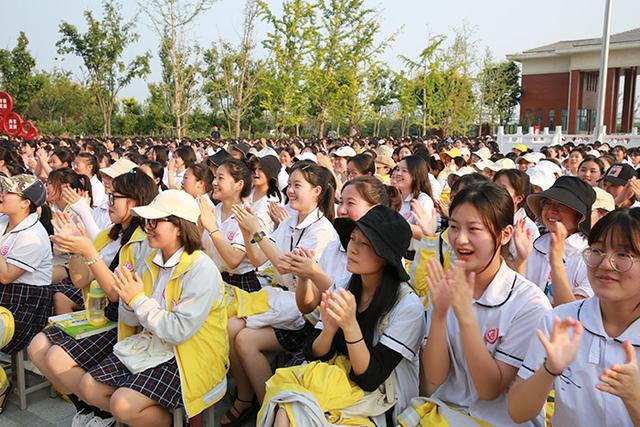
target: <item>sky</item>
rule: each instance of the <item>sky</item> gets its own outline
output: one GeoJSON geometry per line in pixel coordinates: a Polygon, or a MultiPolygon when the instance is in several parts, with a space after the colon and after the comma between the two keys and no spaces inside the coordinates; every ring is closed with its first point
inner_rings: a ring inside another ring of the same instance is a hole
{"type": "MultiPolygon", "coordinates": [[[[598,37],[602,35],[605,0],[539,0],[532,2],[517,0],[454,0],[444,1],[422,0],[365,0],[367,5],[377,11],[381,27],[380,40],[396,34],[395,40],[381,58],[395,70],[402,68],[401,54],[414,59],[424,47],[428,36],[439,34],[452,37],[455,29],[466,24],[473,28],[479,55],[488,47],[495,59],[502,60],[507,55],[562,40],[598,37]]],[[[61,56],[57,54],[55,44],[59,38],[58,27],[63,20],[75,25],[83,32],[86,28],[83,11],[91,9],[96,17],[101,15],[101,2],[97,0],[2,0],[0,15],[3,22],[0,34],[0,48],[13,49],[20,31],[24,31],[30,41],[29,48],[36,61],[36,68],[47,71],[58,68],[70,71],[80,80],[83,74],[80,59],[69,55],[61,56]]],[[[206,48],[221,38],[236,43],[240,40],[242,29],[244,0],[219,0],[196,21],[190,30],[190,38],[206,48]]],[[[157,56],[158,38],[136,0],[121,0],[126,20],[138,16],[137,31],[141,38],[125,52],[125,59],[147,51],[153,54],[151,74],[144,79],[137,79],[119,93],[119,97],[134,97],[142,101],[148,96],[147,84],[160,81],[160,64],[157,56]]],[[[613,0],[611,34],[640,27],[640,0],[613,0]]],[[[256,28],[256,55],[263,58],[266,54],[260,43],[269,28],[268,24],[259,21],[256,28]]],[[[276,15],[282,10],[282,0],[266,0],[276,15]]]]}

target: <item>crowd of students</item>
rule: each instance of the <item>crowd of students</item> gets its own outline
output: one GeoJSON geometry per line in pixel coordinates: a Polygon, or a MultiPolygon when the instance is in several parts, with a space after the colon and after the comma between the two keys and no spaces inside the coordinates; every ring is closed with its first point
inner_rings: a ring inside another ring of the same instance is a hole
{"type": "MultiPolygon", "coordinates": [[[[219,422],[233,427],[255,419],[258,426],[423,425],[640,426],[640,176],[640,149],[601,143],[555,145],[532,151],[522,144],[503,154],[491,139],[357,139],[253,140],[249,141],[120,139],[48,139],[0,142],[0,348],[9,355],[24,349],[41,372],[77,409],[72,426],[160,426],[172,424],[171,411],[181,407],[196,426],[201,413],[229,394],[232,404],[219,422]],[[84,339],[74,339],[47,321],[48,316],[82,310],[91,290],[100,288],[109,300],[104,315],[119,326],[84,339]]],[[[0,369],[0,414],[13,385],[0,369]]]]}

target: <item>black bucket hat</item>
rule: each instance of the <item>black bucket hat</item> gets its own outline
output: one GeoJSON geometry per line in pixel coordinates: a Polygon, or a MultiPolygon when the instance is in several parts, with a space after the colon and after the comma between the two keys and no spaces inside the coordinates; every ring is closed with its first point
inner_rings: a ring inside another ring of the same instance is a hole
{"type": "Polygon", "coordinates": [[[541,211],[541,202],[546,199],[553,200],[574,210],[579,213],[582,217],[579,221],[578,228],[584,234],[588,236],[590,229],[591,208],[596,199],[596,194],[592,187],[581,179],[573,176],[562,176],[556,180],[552,187],[542,192],[531,194],[527,197],[527,204],[536,217],[540,217],[541,211]]]}
{"type": "Polygon", "coordinates": [[[282,167],[280,162],[278,158],[272,155],[267,155],[263,157],[257,157],[261,168],[267,177],[269,181],[274,180],[278,181],[278,176],[282,167]]]}
{"type": "Polygon", "coordinates": [[[395,269],[400,279],[406,281],[410,279],[401,261],[409,246],[412,236],[411,228],[406,220],[397,211],[385,206],[379,205],[372,208],[357,221],[347,218],[337,218],[334,222],[334,226],[338,233],[342,245],[346,250],[352,231],[357,227],[361,230],[373,246],[375,253],[386,261],[388,265],[395,269]]]}
{"type": "Polygon", "coordinates": [[[215,153],[207,158],[207,163],[213,165],[217,167],[223,162],[228,159],[232,158],[231,154],[226,151],[227,150],[221,149],[215,153]]]}

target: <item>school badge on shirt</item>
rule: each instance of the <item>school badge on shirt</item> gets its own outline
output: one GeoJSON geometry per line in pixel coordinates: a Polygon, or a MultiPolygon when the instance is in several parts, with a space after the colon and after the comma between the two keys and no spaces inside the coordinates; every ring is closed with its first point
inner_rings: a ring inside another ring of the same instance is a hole
{"type": "Polygon", "coordinates": [[[486,342],[490,344],[495,344],[499,336],[499,329],[497,328],[492,328],[487,330],[484,337],[486,342]]]}

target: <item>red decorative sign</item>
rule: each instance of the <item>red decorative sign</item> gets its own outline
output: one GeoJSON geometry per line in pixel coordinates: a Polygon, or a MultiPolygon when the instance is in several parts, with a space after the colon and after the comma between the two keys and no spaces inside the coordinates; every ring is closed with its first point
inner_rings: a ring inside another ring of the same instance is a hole
{"type": "Polygon", "coordinates": [[[6,114],[4,118],[4,127],[5,131],[10,137],[14,137],[20,134],[22,130],[23,124],[22,120],[19,114],[13,112],[9,112],[11,113],[6,114]]]}
{"type": "Polygon", "coordinates": [[[0,117],[4,117],[6,114],[11,112],[13,107],[13,101],[11,96],[6,92],[1,92],[0,90],[0,117]]]}
{"type": "Polygon", "coordinates": [[[12,138],[17,136],[26,139],[33,140],[37,138],[39,134],[38,130],[32,122],[28,120],[23,122],[19,114],[12,111],[14,104],[11,96],[6,92],[0,91],[0,133],[4,132],[12,138]]]}

